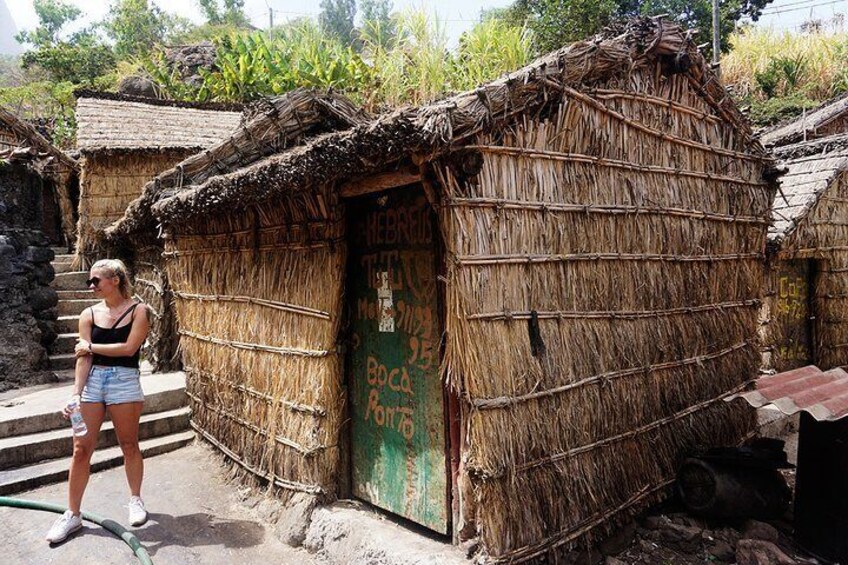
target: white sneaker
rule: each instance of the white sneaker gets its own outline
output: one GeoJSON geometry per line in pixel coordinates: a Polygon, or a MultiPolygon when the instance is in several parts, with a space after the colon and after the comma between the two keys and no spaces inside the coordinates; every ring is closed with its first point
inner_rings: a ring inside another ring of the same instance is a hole
{"type": "Polygon", "coordinates": [[[129,516],[128,520],[131,526],[138,526],[142,525],[147,521],[148,515],[141,498],[137,496],[132,496],[128,504],[129,516]]]}
{"type": "Polygon", "coordinates": [[[83,527],[82,521],[80,516],[74,515],[72,511],[68,510],[55,521],[46,536],[46,540],[52,544],[58,543],[64,541],[70,535],[83,527]]]}

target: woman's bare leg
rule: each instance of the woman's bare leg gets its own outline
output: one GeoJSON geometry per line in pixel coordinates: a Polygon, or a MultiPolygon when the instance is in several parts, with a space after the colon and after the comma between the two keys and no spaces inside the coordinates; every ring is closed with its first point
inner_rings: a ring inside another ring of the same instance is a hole
{"type": "Polygon", "coordinates": [[[138,433],[139,429],[139,420],[143,406],[143,402],[127,402],[129,403],[114,404],[107,406],[115,429],[116,435],[123,453],[125,469],[127,480],[132,496],[140,496],[143,477],[143,459],[139,447],[138,433]]]}
{"type": "Polygon", "coordinates": [[[80,512],[81,503],[90,473],[90,463],[91,457],[96,447],[100,429],[105,415],[105,406],[101,403],[90,403],[86,402],[80,404],[80,410],[87,427],[87,433],[83,436],[74,436],[74,444],[73,455],[69,475],[69,492],[68,497],[69,509],[77,516],[80,512]]]}

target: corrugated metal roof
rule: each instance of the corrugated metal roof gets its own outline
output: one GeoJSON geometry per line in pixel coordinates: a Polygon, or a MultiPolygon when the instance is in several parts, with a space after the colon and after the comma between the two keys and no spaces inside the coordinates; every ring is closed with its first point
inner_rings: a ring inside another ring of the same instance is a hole
{"type": "Polygon", "coordinates": [[[756,381],[756,390],[737,395],[733,398],[742,397],[756,408],[771,404],[787,415],[791,415],[801,411],[807,412],[818,421],[836,421],[848,415],[848,373],[838,367],[824,372],[814,365],[804,367],[773,375],[763,376],[756,381]]]}
{"type": "Polygon", "coordinates": [[[77,148],[86,150],[109,149],[205,148],[229,136],[240,125],[242,113],[142,103],[137,101],[129,101],[80,97],[77,102],[77,148]]]}

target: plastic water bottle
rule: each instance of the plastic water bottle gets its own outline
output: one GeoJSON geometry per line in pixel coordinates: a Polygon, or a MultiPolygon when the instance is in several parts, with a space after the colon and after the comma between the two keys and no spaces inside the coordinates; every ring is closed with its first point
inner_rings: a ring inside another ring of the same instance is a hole
{"type": "Polygon", "coordinates": [[[79,397],[74,397],[69,401],[68,406],[70,413],[70,419],[74,436],[84,436],[87,432],[87,426],[81,414],[79,402],[79,397]]]}

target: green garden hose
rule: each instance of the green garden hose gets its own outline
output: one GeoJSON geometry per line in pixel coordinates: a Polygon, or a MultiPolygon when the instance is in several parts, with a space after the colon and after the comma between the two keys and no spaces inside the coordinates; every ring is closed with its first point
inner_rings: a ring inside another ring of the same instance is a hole
{"type": "MultiPolygon", "coordinates": [[[[85,520],[99,525],[122,539],[132,550],[142,565],[153,565],[151,558],[136,536],[114,520],[102,517],[96,514],[86,512],[82,512],[81,517],[85,520]]],[[[37,501],[33,501],[0,496],[0,507],[4,506],[53,512],[63,514],[68,508],[59,505],[37,501]]]]}

